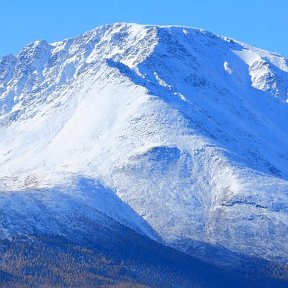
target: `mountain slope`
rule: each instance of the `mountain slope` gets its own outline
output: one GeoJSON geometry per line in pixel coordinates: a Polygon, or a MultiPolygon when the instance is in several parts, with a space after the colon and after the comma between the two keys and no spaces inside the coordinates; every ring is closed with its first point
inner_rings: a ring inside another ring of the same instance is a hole
{"type": "Polygon", "coordinates": [[[97,233],[91,234],[89,238],[85,238],[79,243],[54,235],[35,235],[27,237],[23,236],[17,237],[10,241],[4,240],[0,242],[1,255],[0,272],[0,287],[76,287],[168,287],[211,288],[238,287],[248,288],[252,287],[263,288],[287,288],[287,282],[279,280],[269,280],[270,273],[277,271],[274,267],[269,267],[268,263],[257,262],[256,269],[251,276],[248,270],[244,272],[249,274],[244,277],[237,273],[217,268],[185,254],[159,244],[127,228],[116,223],[110,223],[111,230],[104,226],[98,225],[94,222],[92,226],[97,233]]]}
{"type": "MultiPolygon", "coordinates": [[[[3,57],[0,66],[0,176],[1,204],[7,216],[1,223],[1,234],[4,239],[19,231],[24,234],[35,230],[49,233],[49,225],[40,225],[33,215],[41,215],[28,193],[36,193],[43,207],[51,207],[43,218],[49,224],[51,216],[60,219],[63,212],[68,213],[79,205],[81,214],[97,222],[99,212],[155,240],[191,254],[201,254],[207,244],[245,255],[283,262],[288,261],[288,246],[285,241],[288,230],[288,105],[288,61],[284,57],[258,49],[242,43],[201,30],[183,27],[160,27],[121,23],[99,27],[76,38],[49,44],[43,40],[27,45],[18,55],[3,57]],[[97,189],[78,186],[73,179],[88,179],[101,184],[106,192],[98,194],[97,189]],[[69,192],[69,202],[63,197],[65,209],[54,205],[50,198],[63,190],[69,192]],[[15,208],[18,213],[10,213],[15,203],[24,197],[31,207],[24,209],[22,204],[15,208]],[[32,215],[27,222],[28,230],[15,218],[32,215]],[[91,216],[90,209],[99,211],[91,216]]],[[[55,233],[63,233],[61,227],[69,227],[69,216],[53,227],[55,233]]]]}

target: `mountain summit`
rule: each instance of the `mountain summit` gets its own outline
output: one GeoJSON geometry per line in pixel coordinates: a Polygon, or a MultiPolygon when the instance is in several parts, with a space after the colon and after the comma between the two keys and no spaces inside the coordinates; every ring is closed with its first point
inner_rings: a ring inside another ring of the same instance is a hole
{"type": "Polygon", "coordinates": [[[185,27],[151,26],[118,23],[99,27],[78,37],[54,43],[37,41],[25,47],[19,54],[3,57],[0,63],[0,203],[0,235],[2,239],[11,239],[16,235],[28,235],[39,233],[76,238],[87,231],[87,223],[119,223],[150,239],[193,255],[204,247],[220,247],[224,250],[243,255],[288,263],[288,122],[288,59],[277,54],[258,49],[229,38],[217,36],[207,31],[185,27]]]}

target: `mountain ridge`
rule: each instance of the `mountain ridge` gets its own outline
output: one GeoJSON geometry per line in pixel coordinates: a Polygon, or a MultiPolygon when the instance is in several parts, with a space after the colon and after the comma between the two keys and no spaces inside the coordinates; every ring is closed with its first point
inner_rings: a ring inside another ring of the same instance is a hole
{"type": "MultiPolygon", "coordinates": [[[[288,70],[287,59],[226,37],[220,37],[206,31],[186,27],[148,26],[116,23],[99,27],[80,36],[49,44],[45,41],[37,41],[27,46],[16,56],[3,57],[0,66],[0,112],[1,193],[5,198],[16,191],[47,190],[63,185],[69,187],[72,178],[76,175],[88,179],[95,179],[112,192],[135,213],[129,225],[135,225],[139,216],[144,222],[138,226],[146,236],[161,239],[165,244],[186,252],[199,242],[222,246],[231,251],[265,259],[288,262],[288,249],[284,240],[288,230],[288,182],[288,149],[287,107],[288,89],[288,70]],[[177,246],[183,240],[186,244],[177,246]],[[150,226],[154,232],[148,232],[150,226]]],[[[2,226],[2,236],[9,231],[9,216],[2,226]]],[[[120,219],[125,213],[121,210],[115,217],[120,219]]],[[[112,212],[108,209],[103,212],[108,215],[112,212]]],[[[73,197],[73,188],[68,197],[73,197]]]]}

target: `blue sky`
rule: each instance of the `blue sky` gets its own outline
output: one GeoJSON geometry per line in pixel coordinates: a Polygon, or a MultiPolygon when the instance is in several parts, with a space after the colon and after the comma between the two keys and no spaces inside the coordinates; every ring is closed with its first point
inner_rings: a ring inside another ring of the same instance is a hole
{"type": "Polygon", "coordinates": [[[19,52],[23,46],[35,40],[42,39],[52,42],[80,34],[102,24],[117,22],[135,22],[145,24],[167,24],[184,25],[206,29],[212,32],[250,43],[255,46],[280,53],[288,57],[288,0],[195,0],[113,0],[24,0],[1,0],[0,5],[1,16],[0,21],[0,56],[19,52]]]}

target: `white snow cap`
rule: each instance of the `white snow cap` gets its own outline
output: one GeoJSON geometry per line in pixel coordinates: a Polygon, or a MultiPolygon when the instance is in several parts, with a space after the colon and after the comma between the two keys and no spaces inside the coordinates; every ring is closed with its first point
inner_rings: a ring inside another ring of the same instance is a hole
{"type": "MultiPolygon", "coordinates": [[[[288,259],[288,246],[286,242],[288,231],[288,110],[287,106],[288,68],[286,58],[206,31],[187,27],[164,27],[120,23],[99,27],[80,36],[51,44],[41,41],[27,46],[19,55],[3,57],[0,64],[0,181],[1,197],[8,197],[0,201],[1,211],[5,210],[10,218],[0,226],[1,235],[13,234],[19,227],[8,226],[16,216],[37,211],[38,200],[59,218],[64,208],[69,210],[78,202],[81,212],[93,218],[93,207],[108,216],[154,239],[161,239],[169,245],[185,251],[195,241],[215,244],[237,252],[269,259],[288,259]],[[60,186],[63,197],[61,212],[54,204],[58,192],[60,186]],[[26,204],[17,206],[16,213],[12,212],[11,195],[26,204]],[[74,184],[91,178],[88,190],[74,184]],[[95,183],[101,183],[105,189],[95,189],[95,183]],[[34,192],[33,201],[27,196],[34,192]]],[[[31,216],[27,221],[27,226],[36,224],[31,216]]]]}

